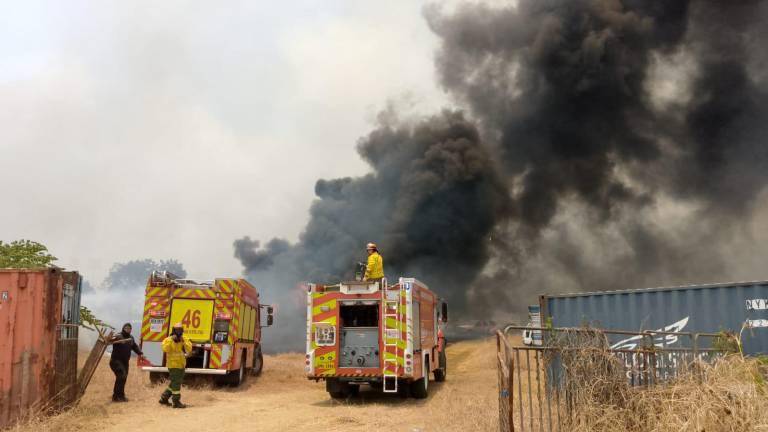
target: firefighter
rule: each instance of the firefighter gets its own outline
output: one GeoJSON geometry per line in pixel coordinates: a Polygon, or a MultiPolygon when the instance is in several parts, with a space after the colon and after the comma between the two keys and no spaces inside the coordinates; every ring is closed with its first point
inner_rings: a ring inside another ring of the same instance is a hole
{"type": "Polygon", "coordinates": [[[380,284],[384,276],[383,259],[379,252],[375,243],[368,243],[366,248],[368,255],[367,263],[364,278],[365,281],[372,281],[380,284]]]}
{"type": "Polygon", "coordinates": [[[162,393],[159,403],[165,405],[171,405],[175,408],[183,408],[187,407],[181,401],[180,391],[185,372],[187,354],[191,353],[192,347],[191,341],[183,335],[184,330],[181,323],[178,323],[173,326],[171,335],[163,340],[162,345],[162,349],[166,354],[166,364],[168,368],[170,380],[169,387],[162,393]],[[172,399],[172,404],[168,401],[172,399]]]}
{"type": "Polygon", "coordinates": [[[132,327],[131,323],[125,323],[122,328],[121,333],[115,336],[112,352],[109,365],[115,376],[115,381],[112,398],[112,402],[127,402],[124,391],[129,369],[129,364],[132,351],[143,358],[143,353],[131,335],[132,327]]]}

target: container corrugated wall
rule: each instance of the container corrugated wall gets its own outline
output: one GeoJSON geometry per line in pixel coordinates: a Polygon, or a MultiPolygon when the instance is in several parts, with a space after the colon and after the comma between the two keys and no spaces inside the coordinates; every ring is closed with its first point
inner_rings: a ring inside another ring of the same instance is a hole
{"type": "MultiPolygon", "coordinates": [[[[768,354],[768,281],[725,284],[584,293],[541,297],[541,305],[545,315],[555,327],[575,327],[585,325],[617,330],[659,330],[689,332],[718,332],[724,330],[739,332],[746,322],[752,327],[742,332],[745,354],[768,354]]],[[[610,342],[615,343],[621,338],[615,335],[610,342]]]]}
{"type": "Polygon", "coordinates": [[[79,319],[80,276],[74,272],[64,272],[56,268],[44,269],[0,270],[0,427],[8,426],[27,413],[67,407],[76,398],[77,326],[79,319]]]}

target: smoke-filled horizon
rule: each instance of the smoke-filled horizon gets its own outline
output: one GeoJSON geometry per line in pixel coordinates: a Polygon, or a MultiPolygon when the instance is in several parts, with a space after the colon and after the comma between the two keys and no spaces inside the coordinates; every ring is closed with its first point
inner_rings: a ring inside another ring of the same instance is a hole
{"type": "Polygon", "coordinates": [[[441,41],[435,60],[437,79],[461,110],[448,110],[426,118],[399,118],[395,107],[381,115],[379,126],[359,142],[357,151],[372,171],[363,177],[318,180],[307,226],[295,245],[277,238],[263,244],[247,237],[235,241],[235,254],[258,287],[278,304],[278,324],[271,334],[286,348],[296,348],[303,342],[304,298],[297,286],[302,281],[333,282],[350,277],[356,261],[364,260],[364,244],[372,240],[381,246],[387,277],[410,276],[424,281],[449,301],[455,317],[510,317],[521,312],[541,293],[627,288],[739,278],[748,266],[735,262],[756,250],[751,235],[767,177],[768,80],[765,73],[766,2],[595,0],[521,0],[514,6],[465,5],[449,13],[436,6],[425,8],[426,22],[441,41]]]}
{"type": "MultiPolygon", "coordinates": [[[[95,316],[119,331],[125,323],[130,323],[133,329],[132,334],[139,341],[144,310],[145,290],[148,278],[152,271],[168,271],[181,278],[187,277],[187,273],[182,263],[174,259],[162,260],[157,261],[147,258],[126,261],[113,264],[104,280],[95,284],[88,280],[84,280],[81,303],[92,311],[95,316]]],[[[97,333],[84,329],[81,333],[83,338],[81,342],[86,346],[95,342],[97,333]]]]}

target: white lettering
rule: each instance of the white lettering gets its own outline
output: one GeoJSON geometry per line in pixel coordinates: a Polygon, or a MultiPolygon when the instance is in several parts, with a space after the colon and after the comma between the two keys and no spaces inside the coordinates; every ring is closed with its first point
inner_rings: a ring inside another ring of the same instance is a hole
{"type": "Polygon", "coordinates": [[[747,327],[752,328],[763,328],[768,327],[768,319],[757,319],[753,320],[747,320],[746,323],[747,327]]]}
{"type": "Polygon", "coordinates": [[[768,308],[768,299],[749,299],[747,300],[746,301],[746,309],[749,310],[767,310],[768,308]]]}

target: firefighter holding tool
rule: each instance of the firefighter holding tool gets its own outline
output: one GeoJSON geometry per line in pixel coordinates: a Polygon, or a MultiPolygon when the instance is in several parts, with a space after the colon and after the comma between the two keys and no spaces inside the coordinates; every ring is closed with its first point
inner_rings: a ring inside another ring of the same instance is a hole
{"type": "Polygon", "coordinates": [[[366,281],[378,282],[380,284],[384,276],[383,263],[383,259],[379,252],[375,243],[368,243],[366,248],[367,250],[368,256],[364,279],[366,281]]]}
{"type": "Polygon", "coordinates": [[[167,405],[172,405],[173,408],[183,408],[187,407],[180,400],[180,391],[185,372],[186,362],[186,358],[192,350],[192,344],[190,340],[182,334],[185,332],[181,323],[178,323],[173,326],[171,335],[163,340],[162,345],[162,349],[166,354],[166,363],[169,373],[170,382],[168,388],[161,394],[160,404],[167,405]],[[172,399],[172,404],[168,400],[172,399]]]}
{"type": "Polygon", "coordinates": [[[143,353],[131,335],[132,327],[131,323],[125,323],[120,334],[114,336],[113,343],[113,348],[110,360],[109,365],[116,377],[113,391],[112,402],[128,402],[125,393],[125,386],[129,370],[129,364],[132,351],[143,358],[143,353]]]}

